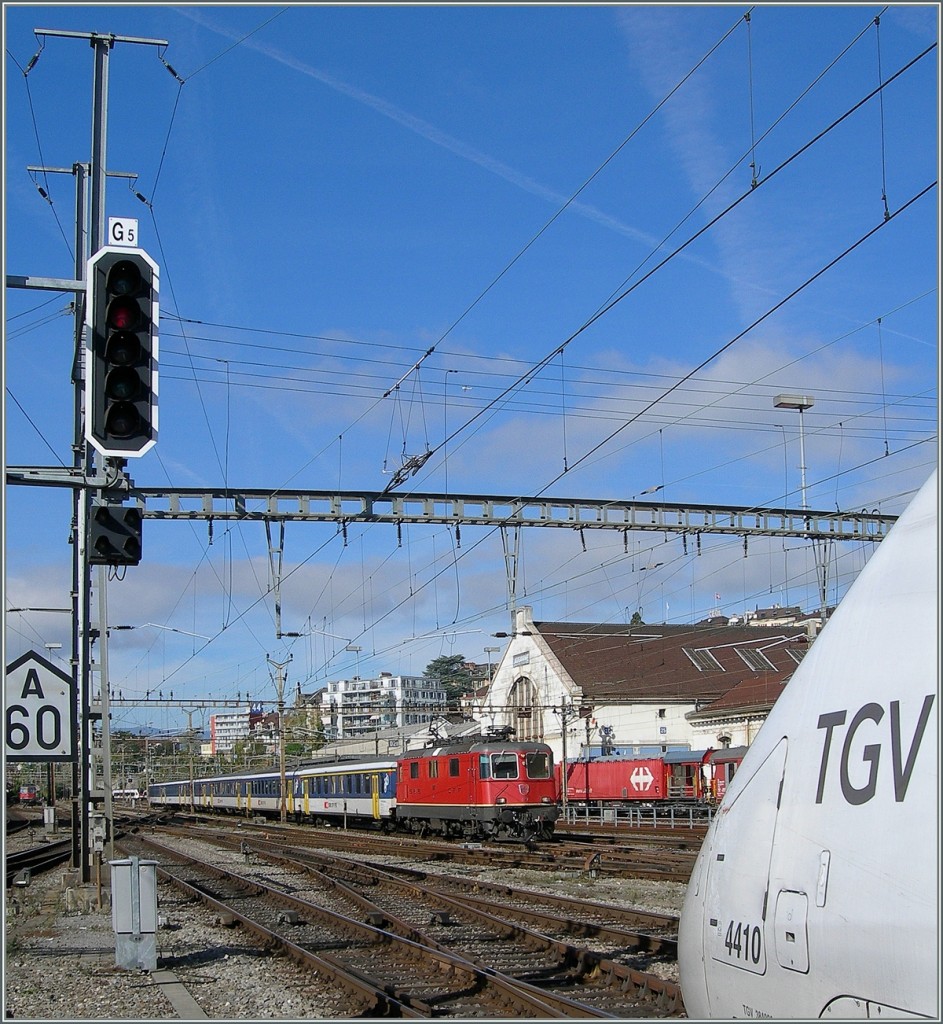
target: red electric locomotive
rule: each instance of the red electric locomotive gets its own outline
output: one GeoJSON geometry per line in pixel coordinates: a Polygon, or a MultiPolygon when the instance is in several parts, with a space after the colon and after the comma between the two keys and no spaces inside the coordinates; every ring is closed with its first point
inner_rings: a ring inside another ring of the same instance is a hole
{"type": "Polygon", "coordinates": [[[42,799],[40,791],[38,786],[34,784],[22,784],[19,789],[19,803],[23,805],[34,806],[40,803],[42,799]]]}
{"type": "Polygon", "coordinates": [[[399,757],[396,796],[396,819],[398,824],[421,834],[525,840],[550,838],[559,812],[559,791],[550,747],[542,743],[512,741],[508,730],[496,730],[491,735],[405,753],[399,757]]]}

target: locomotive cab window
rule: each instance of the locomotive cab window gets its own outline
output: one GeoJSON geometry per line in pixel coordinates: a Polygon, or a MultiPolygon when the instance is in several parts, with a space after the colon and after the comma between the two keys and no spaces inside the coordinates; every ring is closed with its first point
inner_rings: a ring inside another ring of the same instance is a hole
{"type": "Polygon", "coordinates": [[[549,779],[551,776],[551,765],[549,753],[538,751],[525,753],[525,764],[527,777],[531,779],[549,779]]]}
{"type": "Polygon", "coordinates": [[[514,779],[518,777],[518,762],[517,755],[513,753],[496,753],[491,756],[491,765],[492,777],[496,779],[514,779]]]}

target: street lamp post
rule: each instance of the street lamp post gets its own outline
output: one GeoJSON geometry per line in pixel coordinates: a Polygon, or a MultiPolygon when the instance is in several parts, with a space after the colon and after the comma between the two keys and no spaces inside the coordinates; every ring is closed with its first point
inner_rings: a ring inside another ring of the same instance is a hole
{"type": "Polygon", "coordinates": [[[805,395],[785,394],[780,394],[774,397],[774,408],[781,408],[798,410],[799,416],[800,471],[801,477],[801,503],[804,511],[808,508],[806,496],[806,473],[804,439],[804,411],[814,406],[814,397],[805,395]]]}
{"type": "Polygon", "coordinates": [[[493,678],[492,661],[491,655],[500,651],[501,647],[484,647],[484,651],[488,656],[489,681],[493,678]]]}
{"type": "MultiPolygon", "coordinates": [[[[814,406],[814,398],[808,395],[780,394],[774,397],[774,408],[798,410],[799,416],[799,432],[801,504],[803,511],[808,509],[806,486],[806,468],[804,438],[804,411],[814,406]]],[[[827,584],[826,580],[827,568],[824,557],[820,562],[818,544],[813,539],[812,544],[817,586],[819,590],[821,622],[824,626],[827,612],[827,584]]]]}
{"type": "Polygon", "coordinates": [[[364,647],[352,644],[348,644],[345,648],[346,651],[356,653],[356,679],[360,678],[359,672],[360,674],[359,656],[364,647]]]}

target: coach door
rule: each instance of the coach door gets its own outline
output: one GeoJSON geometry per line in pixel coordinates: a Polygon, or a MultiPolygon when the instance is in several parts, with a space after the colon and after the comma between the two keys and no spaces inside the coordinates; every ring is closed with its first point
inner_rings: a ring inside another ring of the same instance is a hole
{"type": "Polygon", "coordinates": [[[372,814],[374,820],[380,820],[380,778],[379,773],[373,772],[368,775],[370,789],[372,814]]]}

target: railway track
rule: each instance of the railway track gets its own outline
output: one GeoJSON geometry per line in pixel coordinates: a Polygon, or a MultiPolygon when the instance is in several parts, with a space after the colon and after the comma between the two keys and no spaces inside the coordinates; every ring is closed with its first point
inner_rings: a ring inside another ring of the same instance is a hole
{"type": "MultiPolygon", "coordinates": [[[[493,867],[499,864],[509,868],[584,873],[594,877],[602,876],[688,882],[696,858],[697,849],[666,849],[607,842],[604,852],[589,842],[564,840],[527,846],[514,843],[463,843],[414,838],[402,835],[337,828],[321,828],[242,820],[235,826],[245,835],[284,835],[294,844],[334,848],[366,854],[402,855],[432,861],[447,861],[464,864],[493,867]]],[[[219,819],[182,815],[177,820],[201,821],[219,827],[219,819]]]]}
{"type": "MultiPolygon", "coordinates": [[[[527,910],[527,895],[511,910],[500,893],[455,895],[458,885],[445,892],[448,881],[428,885],[397,871],[303,848],[286,850],[284,839],[229,839],[230,860],[251,859],[254,869],[230,898],[238,903],[239,920],[246,916],[247,888],[258,886],[276,889],[269,899],[298,899],[301,889],[307,894],[294,908],[295,924],[280,941],[296,942],[298,922],[314,922],[318,914],[334,915],[411,944],[407,976],[420,988],[404,988],[396,967],[400,953],[393,956],[382,977],[374,976],[387,952],[376,934],[369,941],[358,931],[351,965],[362,979],[369,975],[364,963],[372,963],[371,985],[414,1009],[427,1002],[438,1016],[608,1017],[678,1015],[681,1011],[680,993],[674,984],[617,961],[632,956],[641,962],[674,955],[673,938],[641,933],[637,927],[595,924],[549,910],[527,910]],[[442,990],[429,999],[429,971],[441,987],[442,957],[448,958],[450,973],[459,973],[458,996],[442,990]],[[574,945],[566,939],[592,933],[594,949],[574,945]],[[427,963],[416,948],[435,953],[427,963]],[[469,985],[476,991],[470,1004],[469,985]],[[370,949],[364,961],[359,950],[370,949]]],[[[131,841],[159,856],[163,871],[180,859],[180,830],[175,830],[177,842],[174,849],[138,835],[131,841]]],[[[194,889],[226,906],[219,890],[226,887],[214,877],[194,889]]],[[[332,958],[348,962],[350,939],[327,941],[332,958]]],[[[254,924],[275,933],[270,914],[254,924]]],[[[220,872],[222,868],[204,864],[201,871],[220,872]]],[[[658,922],[670,930],[671,920],[658,922]]]]}
{"type": "Polygon", "coordinates": [[[5,856],[6,888],[16,884],[19,878],[26,885],[31,876],[51,869],[70,859],[72,850],[71,838],[60,841],[45,843],[14,852],[10,851],[5,856]]]}
{"type": "MultiPolygon", "coordinates": [[[[330,871],[332,877],[344,879],[351,885],[376,887],[380,881],[413,895],[439,894],[450,902],[479,907],[495,915],[515,918],[540,925],[545,932],[605,939],[633,952],[644,951],[676,960],[678,920],[676,916],[652,913],[569,897],[547,895],[533,890],[466,877],[427,872],[412,868],[341,859],[337,855],[300,847],[286,847],[283,839],[243,839],[216,833],[213,842],[241,852],[290,866],[301,866],[330,871]]],[[[193,837],[195,833],[175,828],[172,834],[193,837]]]]}
{"type": "Polygon", "coordinates": [[[699,850],[707,831],[706,826],[696,826],[692,828],[632,828],[622,825],[617,826],[595,825],[590,827],[563,825],[557,824],[556,839],[571,842],[616,845],[630,844],[640,847],[660,847],[679,850],[699,850]]]}

